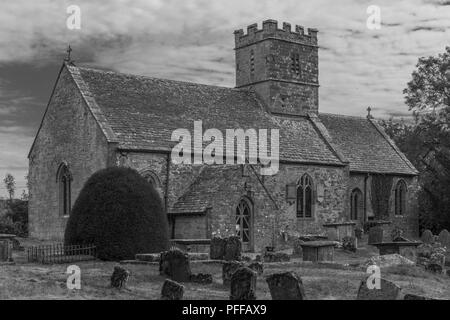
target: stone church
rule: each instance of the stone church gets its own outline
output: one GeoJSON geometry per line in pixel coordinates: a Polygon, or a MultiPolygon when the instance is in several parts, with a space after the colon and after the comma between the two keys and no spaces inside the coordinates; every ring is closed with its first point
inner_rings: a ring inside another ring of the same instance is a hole
{"type": "Polygon", "coordinates": [[[260,28],[255,24],[248,26],[247,31],[235,30],[236,88],[229,88],[125,74],[81,67],[67,60],[62,65],[37,134],[29,153],[29,176],[30,188],[29,215],[31,236],[43,239],[61,239],[73,204],[87,179],[97,170],[111,166],[128,166],[134,168],[152,183],[160,194],[170,223],[170,232],[173,239],[208,239],[215,235],[238,234],[247,250],[258,250],[274,244],[283,245],[293,235],[324,233],[326,223],[353,222],[362,227],[367,221],[389,221],[391,226],[401,227],[409,237],[418,235],[418,219],[416,206],[417,171],[372,117],[355,117],[319,112],[318,31],[284,23],[281,28],[275,20],[265,20],[260,28]],[[203,120],[203,128],[229,129],[279,129],[279,173],[269,176],[261,176],[257,165],[248,164],[200,165],[175,164],[170,158],[174,144],[170,136],[177,127],[192,130],[194,121],[203,120]]]}

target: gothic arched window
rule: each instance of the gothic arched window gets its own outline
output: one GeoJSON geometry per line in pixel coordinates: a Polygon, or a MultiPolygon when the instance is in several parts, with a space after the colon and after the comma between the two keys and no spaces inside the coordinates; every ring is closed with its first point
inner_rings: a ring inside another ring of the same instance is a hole
{"type": "Polygon", "coordinates": [[[313,185],[311,177],[305,173],[301,178],[297,187],[297,217],[302,218],[312,218],[313,202],[313,185]]]}
{"type": "Polygon", "coordinates": [[[59,210],[61,216],[69,216],[71,211],[71,185],[72,177],[67,165],[64,163],[60,165],[57,174],[57,180],[59,191],[59,210]]]}
{"type": "Polygon", "coordinates": [[[352,191],[350,200],[351,202],[350,209],[351,207],[350,218],[352,220],[358,220],[361,216],[362,211],[363,207],[363,199],[362,192],[357,188],[352,191]]]}
{"type": "Polygon", "coordinates": [[[399,180],[397,184],[394,191],[395,203],[395,215],[404,215],[406,212],[406,195],[407,191],[406,184],[403,180],[399,180]]]}

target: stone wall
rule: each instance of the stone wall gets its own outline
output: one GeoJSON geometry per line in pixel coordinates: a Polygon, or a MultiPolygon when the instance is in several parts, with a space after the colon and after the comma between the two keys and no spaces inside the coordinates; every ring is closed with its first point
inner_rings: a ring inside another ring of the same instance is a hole
{"type": "MultiPolygon", "coordinates": [[[[382,226],[385,230],[384,236],[386,241],[390,239],[390,232],[396,225],[405,231],[405,236],[414,238],[418,237],[419,228],[417,195],[418,189],[418,184],[417,177],[408,177],[392,176],[393,181],[389,203],[389,221],[391,221],[390,225],[382,226]],[[407,191],[406,210],[407,214],[403,216],[395,216],[395,204],[394,191],[397,184],[400,179],[406,182],[408,193],[407,191]]],[[[367,184],[366,195],[366,216],[369,218],[374,216],[371,202],[371,176],[369,175],[366,182],[366,174],[351,173],[350,178],[350,182],[348,190],[348,198],[353,189],[358,188],[364,193],[364,185],[367,184]]],[[[360,218],[359,225],[363,226],[363,217],[360,218]]]]}
{"type": "Polygon", "coordinates": [[[73,178],[71,186],[72,192],[71,200],[73,205],[81,189],[88,178],[95,172],[107,166],[108,162],[108,144],[105,137],[86,105],[84,101],[68,71],[64,68],[58,81],[29,158],[29,180],[30,184],[29,219],[30,237],[42,239],[55,239],[59,240],[63,238],[67,217],[60,216],[59,205],[59,187],[57,181],[57,171],[62,162],[66,162],[73,178]]]}
{"type": "Polygon", "coordinates": [[[279,29],[276,21],[272,20],[263,21],[262,29],[258,30],[256,25],[249,26],[246,34],[241,30],[235,31],[236,57],[236,86],[255,90],[271,111],[280,113],[305,115],[309,112],[318,112],[318,58],[317,31],[313,29],[308,29],[308,34],[304,33],[303,28],[298,25],[293,32],[289,23],[283,23],[283,29],[279,29]]]}

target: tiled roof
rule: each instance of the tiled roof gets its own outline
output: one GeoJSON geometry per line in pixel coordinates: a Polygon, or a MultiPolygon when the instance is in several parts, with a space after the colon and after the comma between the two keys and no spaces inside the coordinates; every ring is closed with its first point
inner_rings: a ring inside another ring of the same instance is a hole
{"type": "Polygon", "coordinates": [[[229,183],[222,183],[234,178],[234,176],[239,177],[243,176],[241,166],[237,165],[209,165],[203,167],[202,171],[184,195],[179,198],[169,210],[169,213],[174,214],[184,214],[201,213],[205,212],[207,208],[211,207],[219,192],[223,192],[228,187],[230,187],[229,183]]]}
{"type": "Polygon", "coordinates": [[[134,149],[169,150],[175,143],[170,141],[173,130],[186,127],[193,135],[193,121],[203,120],[203,130],[214,128],[221,130],[225,136],[225,129],[280,129],[280,159],[284,160],[309,163],[319,163],[335,165],[344,165],[315,128],[311,120],[306,117],[288,118],[272,116],[265,112],[253,94],[247,91],[237,89],[166,80],[78,67],[68,66],[72,74],[80,74],[83,84],[78,86],[89,92],[84,92],[85,96],[92,97],[114,133],[114,139],[118,141],[121,148],[134,149]]]}
{"type": "Polygon", "coordinates": [[[321,113],[319,117],[331,136],[332,142],[338,146],[340,150],[350,163],[350,171],[380,173],[403,174],[414,175],[418,173],[414,167],[376,123],[375,120],[359,117],[346,116],[321,113]]]}

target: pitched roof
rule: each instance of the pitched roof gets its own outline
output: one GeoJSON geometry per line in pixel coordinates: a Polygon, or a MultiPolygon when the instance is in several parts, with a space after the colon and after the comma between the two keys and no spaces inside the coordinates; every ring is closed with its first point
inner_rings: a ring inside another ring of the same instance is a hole
{"type": "MultiPolygon", "coordinates": [[[[214,203],[217,203],[217,194],[230,194],[230,192],[236,192],[236,185],[232,185],[228,182],[232,180],[241,181],[242,179],[242,165],[207,165],[202,167],[202,169],[199,175],[182,196],[178,198],[172,206],[168,209],[169,214],[179,215],[196,214],[200,214],[205,213],[207,209],[212,207],[214,203]]],[[[249,174],[254,177],[254,182],[259,184],[268,195],[274,205],[274,209],[278,209],[277,205],[271,195],[258,178],[253,170],[249,169],[249,174]]]]}
{"type": "Polygon", "coordinates": [[[167,211],[172,214],[181,214],[204,213],[207,208],[211,207],[214,202],[214,198],[217,198],[217,194],[230,184],[220,184],[219,181],[229,181],[235,175],[241,176],[242,174],[240,165],[209,165],[203,167],[201,172],[194,182],[182,196],[178,198],[171,208],[167,211]]]}
{"type": "Polygon", "coordinates": [[[77,85],[86,97],[92,97],[114,134],[120,148],[132,149],[169,150],[175,144],[171,140],[172,131],[179,128],[187,128],[192,134],[194,121],[203,120],[203,130],[211,128],[219,129],[225,135],[225,129],[280,129],[280,160],[335,165],[344,165],[315,128],[313,124],[307,117],[287,118],[269,115],[262,107],[253,93],[243,90],[160,79],[78,67],[67,65],[70,72],[75,75],[79,74],[80,78],[74,77],[75,82],[84,82],[77,85]]]}
{"type": "Polygon", "coordinates": [[[345,157],[350,161],[350,171],[366,172],[390,174],[399,174],[416,175],[417,171],[411,163],[395,145],[393,141],[386,135],[381,127],[377,124],[375,120],[359,117],[320,113],[319,117],[321,121],[325,126],[331,137],[332,142],[336,144],[345,157]]]}

